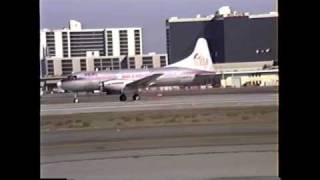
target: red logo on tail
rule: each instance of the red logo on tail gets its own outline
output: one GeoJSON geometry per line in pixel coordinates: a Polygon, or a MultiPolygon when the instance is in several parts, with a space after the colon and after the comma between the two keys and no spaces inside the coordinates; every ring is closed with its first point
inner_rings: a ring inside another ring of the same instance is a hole
{"type": "Polygon", "coordinates": [[[197,66],[204,66],[208,65],[208,58],[206,58],[198,53],[196,53],[193,58],[194,60],[194,65],[197,66]]]}

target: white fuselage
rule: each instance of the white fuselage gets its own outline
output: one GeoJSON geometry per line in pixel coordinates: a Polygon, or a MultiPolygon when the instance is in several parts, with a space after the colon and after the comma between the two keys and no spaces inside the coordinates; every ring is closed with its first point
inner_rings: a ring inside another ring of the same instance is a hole
{"type": "Polygon", "coordinates": [[[76,73],[70,76],[71,78],[62,81],[61,86],[62,89],[74,92],[87,91],[102,90],[109,91],[121,91],[125,86],[127,84],[151,75],[160,73],[163,74],[150,84],[149,86],[174,86],[191,85],[194,81],[196,74],[201,73],[202,71],[184,68],[160,68],[158,69],[147,69],[125,70],[108,71],[90,72],[84,72],[76,73]]]}

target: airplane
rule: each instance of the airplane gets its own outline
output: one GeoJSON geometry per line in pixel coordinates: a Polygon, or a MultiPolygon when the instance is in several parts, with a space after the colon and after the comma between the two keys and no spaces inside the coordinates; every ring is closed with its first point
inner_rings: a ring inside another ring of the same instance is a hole
{"type": "Polygon", "coordinates": [[[213,65],[206,39],[202,38],[199,38],[191,55],[177,62],[161,68],[117,70],[99,71],[90,71],[73,73],[66,78],[57,83],[58,87],[64,90],[74,93],[74,103],[79,103],[78,92],[99,90],[105,92],[117,92],[120,94],[119,101],[125,101],[131,96],[133,101],[140,100],[140,96],[137,89],[142,88],[160,86],[180,86],[193,85],[200,82],[196,80],[205,77],[211,77],[216,74],[213,65]]]}

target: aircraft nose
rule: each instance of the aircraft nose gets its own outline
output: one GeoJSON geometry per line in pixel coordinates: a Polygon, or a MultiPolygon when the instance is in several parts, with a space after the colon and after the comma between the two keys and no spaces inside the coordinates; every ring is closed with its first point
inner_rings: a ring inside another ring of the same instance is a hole
{"type": "Polygon", "coordinates": [[[57,82],[57,87],[60,88],[61,88],[62,82],[60,81],[57,82]]]}
{"type": "Polygon", "coordinates": [[[71,87],[68,86],[70,86],[70,82],[66,80],[62,80],[58,82],[57,85],[58,88],[65,90],[71,87]]]}
{"type": "Polygon", "coordinates": [[[62,89],[63,90],[68,90],[72,91],[75,87],[77,87],[75,83],[75,82],[69,80],[65,80],[65,79],[57,83],[58,88],[62,89]]]}

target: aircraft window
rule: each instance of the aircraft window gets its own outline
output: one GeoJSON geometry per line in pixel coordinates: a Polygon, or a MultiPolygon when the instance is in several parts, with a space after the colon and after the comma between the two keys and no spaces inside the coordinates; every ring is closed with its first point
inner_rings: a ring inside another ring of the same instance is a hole
{"type": "Polygon", "coordinates": [[[88,72],[88,73],[83,74],[86,76],[96,76],[96,73],[92,72],[88,72]]]}

